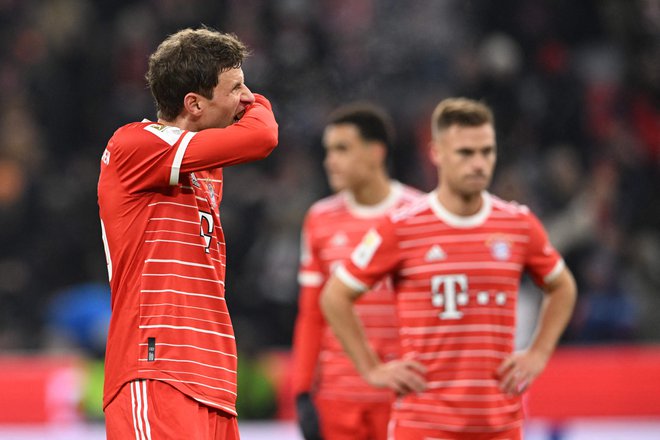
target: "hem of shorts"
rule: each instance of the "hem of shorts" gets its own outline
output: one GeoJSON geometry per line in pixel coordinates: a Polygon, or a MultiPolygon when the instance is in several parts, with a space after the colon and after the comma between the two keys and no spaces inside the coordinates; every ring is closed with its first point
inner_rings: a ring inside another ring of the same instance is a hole
{"type": "Polygon", "coordinates": [[[186,391],[186,390],[176,386],[169,382],[154,378],[144,377],[133,377],[135,378],[128,379],[124,381],[110,393],[110,397],[104,398],[103,407],[103,411],[105,411],[107,407],[116,397],[124,386],[131,381],[144,379],[149,380],[156,380],[168,384],[178,391],[197,402],[224,412],[231,416],[237,417],[237,412],[235,408],[235,405],[224,401],[207,400],[195,394],[186,391]]]}

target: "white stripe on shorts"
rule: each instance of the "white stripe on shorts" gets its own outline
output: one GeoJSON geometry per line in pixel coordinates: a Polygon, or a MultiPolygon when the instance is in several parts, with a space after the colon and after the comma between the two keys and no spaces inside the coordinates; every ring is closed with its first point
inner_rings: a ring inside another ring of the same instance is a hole
{"type": "Polygon", "coordinates": [[[135,380],[130,383],[131,387],[131,397],[133,421],[136,436],[136,440],[151,440],[150,425],[148,419],[148,402],[147,395],[146,380],[135,380]]]}

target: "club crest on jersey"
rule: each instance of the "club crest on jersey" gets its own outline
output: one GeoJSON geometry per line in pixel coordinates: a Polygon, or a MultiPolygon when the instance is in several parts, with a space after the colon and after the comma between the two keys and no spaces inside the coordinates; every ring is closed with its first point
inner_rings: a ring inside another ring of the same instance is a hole
{"type": "Polygon", "coordinates": [[[487,244],[490,248],[492,257],[496,260],[503,261],[510,260],[511,256],[511,242],[506,238],[502,236],[497,236],[490,238],[487,242],[487,244]]]}
{"type": "Polygon", "coordinates": [[[216,209],[217,209],[217,203],[215,191],[213,186],[211,182],[206,182],[207,186],[207,189],[212,206],[216,209]]]}

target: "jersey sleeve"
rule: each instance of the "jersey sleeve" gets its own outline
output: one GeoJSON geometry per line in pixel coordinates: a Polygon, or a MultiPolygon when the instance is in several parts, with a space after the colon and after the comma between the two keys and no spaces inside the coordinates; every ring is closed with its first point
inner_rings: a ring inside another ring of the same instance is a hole
{"type": "MultiPolygon", "coordinates": [[[[173,168],[180,166],[180,173],[186,173],[206,169],[230,166],[262,159],[268,156],[277,145],[278,141],[278,126],[268,100],[262,96],[255,93],[255,103],[249,106],[240,121],[224,128],[215,128],[203,130],[191,137],[187,145],[183,150],[177,152],[181,157],[179,165],[179,160],[174,161],[173,168]]],[[[171,184],[176,176],[172,175],[171,184]]]]}
{"type": "Polygon", "coordinates": [[[322,288],[325,281],[313,235],[313,221],[312,216],[308,214],[303,225],[301,241],[300,263],[298,277],[300,288],[298,303],[298,313],[294,328],[293,351],[293,390],[296,395],[305,392],[310,392],[312,389],[321,348],[321,341],[325,326],[325,322],[320,308],[319,301],[322,288]]]}
{"type": "Polygon", "coordinates": [[[564,262],[561,256],[551,243],[543,226],[536,216],[532,213],[528,212],[528,218],[530,225],[529,231],[530,237],[529,245],[526,256],[525,267],[537,285],[542,286],[550,282],[557,277],[564,267],[564,262]]]}
{"type": "Polygon", "coordinates": [[[374,227],[367,231],[358,245],[352,252],[350,260],[345,264],[338,267],[335,273],[344,284],[359,292],[367,291],[375,284],[396,269],[400,260],[398,242],[395,227],[390,218],[386,217],[374,227]]]}
{"type": "Polygon", "coordinates": [[[115,166],[120,180],[127,188],[129,192],[136,192],[152,188],[178,185],[181,174],[197,171],[213,169],[261,159],[267,156],[277,146],[278,136],[278,128],[269,101],[261,95],[255,95],[255,103],[249,106],[241,120],[225,128],[215,128],[194,132],[156,123],[150,124],[131,124],[120,129],[110,141],[104,155],[106,166],[115,166]]]}

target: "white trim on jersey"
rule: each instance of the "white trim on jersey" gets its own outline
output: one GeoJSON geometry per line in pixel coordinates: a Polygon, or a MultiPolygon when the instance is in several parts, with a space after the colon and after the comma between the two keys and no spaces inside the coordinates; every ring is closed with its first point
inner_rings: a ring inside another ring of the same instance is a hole
{"type": "Polygon", "coordinates": [[[359,218],[369,218],[382,216],[396,206],[403,193],[403,186],[400,182],[392,180],[389,186],[390,190],[385,199],[375,205],[364,205],[357,202],[350,191],[346,191],[342,192],[342,195],[345,199],[346,204],[350,213],[359,218]]]}
{"type": "Polygon", "coordinates": [[[324,277],[322,273],[318,272],[305,271],[301,271],[298,275],[298,282],[301,286],[310,287],[318,287],[322,285],[324,281],[324,277]]]}
{"type": "Polygon", "coordinates": [[[543,278],[544,283],[547,284],[555,280],[565,268],[565,263],[563,259],[560,259],[556,264],[554,268],[543,278]]]}
{"type": "Polygon", "coordinates": [[[215,267],[211,265],[208,265],[173,259],[147,259],[144,263],[171,263],[189,266],[205,268],[215,270],[215,267]]]}
{"type": "Polygon", "coordinates": [[[178,147],[173,161],[171,170],[169,184],[172,186],[178,185],[179,181],[180,170],[184,155],[189,143],[196,133],[197,132],[189,132],[185,134],[178,147]]]}
{"type": "Polygon", "coordinates": [[[146,380],[141,380],[130,381],[133,422],[136,436],[136,440],[151,440],[151,435],[150,424],[148,418],[148,404],[146,382],[146,380]]]}
{"type": "Polygon", "coordinates": [[[364,292],[370,289],[368,286],[356,278],[351,274],[347,271],[343,265],[339,265],[334,273],[342,282],[352,289],[360,292],[364,292]]]}
{"type": "Polygon", "coordinates": [[[216,402],[213,402],[209,401],[193,396],[191,396],[193,399],[205,405],[221,409],[226,412],[232,415],[237,416],[237,414],[235,410],[230,407],[225,407],[227,406],[220,405],[216,402]]]}
{"type": "Polygon", "coordinates": [[[161,325],[140,325],[139,328],[164,328],[176,330],[186,330],[191,331],[208,334],[212,334],[217,336],[224,337],[232,339],[235,339],[234,335],[217,332],[188,326],[161,325]]]}
{"type": "Polygon", "coordinates": [[[460,216],[450,212],[439,202],[437,191],[432,191],[428,196],[431,209],[440,219],[449,225],[458,228],[473,228],[481,225],[486,221],[492,210],[492,200],[490,194],[486,191],[482,191],[481,195],[483,203],[480,209],[476,214],[469,216],[460,216]]]}

